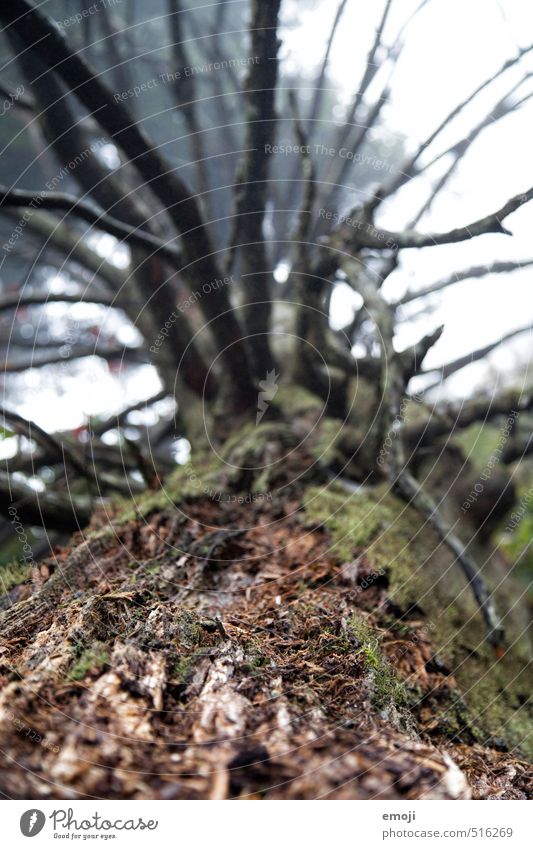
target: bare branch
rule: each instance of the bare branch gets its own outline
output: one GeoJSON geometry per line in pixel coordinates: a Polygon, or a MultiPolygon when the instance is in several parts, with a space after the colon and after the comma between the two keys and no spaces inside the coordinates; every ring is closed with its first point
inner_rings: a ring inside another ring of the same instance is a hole
{"type": "Polygon", "coordinates": [[[127,243],[133,244],[154,253],[158,253],[176,265],[182,261],[182,254],[176,247],[138,229],[133,228],[110,216],[87,201],[65,193],[41,191],[37,192],[9,189],[4,186],[0,186],[0,208],[28,207],[32,209],[41,209],[56,210],[75,214],[83,220],[127,243]]]}
{"type": "Polygon", "coordinates": [[[401,298],[391,304],[395,308],[399,307],[418,299],[427,297],[461,281],[472,279],[481,278],[493,274],[502,274],[524,269],[533,265],[533,258],[521,261],[498,261],[482,266],[474,266],[454,273],[445,278],[419,290],[414,290],[406,292],[401,298]]]}
{"type": "Polygon", "coordinates": [[[426,150],[449,124],[483,91],[491,84],[522,59],[524,55],[533,50],[533,45],[525,48],[521,48],[515,57],[506,61],[495,74],[489,77],[482,83],[466,98],[454,107],[431,134],[421,143],[415,152],[402,166],[395,177],[387,184],[383,185],[377,189],[372,199],[365,205],[365,211],[369,216],[373,213],[384,199],[391,196],[402,186],[416,175],[416,166],[420,158],[426,150]]]}
{"type": "MultiPolygon", "coordinates": [[[[351,243],[356,249],[363,248],[371,248],[375,250],[392,250],[427,247],[452,243],[468,240],[481,235],[492,233],[511,235],[509,230],[503,226],[502,221],[507,217],[533,198],[533,188],[511,198],[497,211],[475,221],[468,225],[445,232],[429,233],[425,234],[414,231],[393,232],[376,227],[366,217],[347,217],[343,222],[345,226],[344,232],[347,242],[351,243]],[[353,235],[349,236],[350,230],[354,230],[353,235]]],[[[321,210],[323,217],[327,217],[326,210],[321,210]]]]}
{"type": "Polygon", "coordinates": [[[467,366],[473,363],[483,359],[496,348],[519,335],[527,332],[531,332],[533,328],[531,324],[516,329],[505,334],[499,339],[473,351],[446,364],[435,368],[420,372],[418,373],[422,376],[438,372],[439,379],[425,387],[424,391],[426,392],[439,386],[444,381],[457,372],[467,366]]]}
{"type": "Polygon", "coordinates": [[[320,113],[324,94],[324,84],[326,80],[328,66],[332,47],[335,36],[345,10],[348,0],[340,0],[334,19],[319,72],[314,84],[314,96],[311,104],[307,121],[307,134],[310,141],[313,138],[316,125],[316,120],[320,113]]]}
{"type": "Polygon", "coordinates": [[[400,494],[422,514],[444,544],[451,550],[462,569],[471,587],[487,627],[486,639],[494,648],[499,657],[503,652],[504,630],[496,610],[492,596],[488,590],[476,565],[463,544],[454,533],[439,511],[436,504],[427,494],[416,480],[406,469],[402,469],[397,476],[396,485],[400,494]]]}
{"type": "MultiPolygon", "coordinates": [[[[420,513],[454,555],[470,584],[487,628],[487,640],[499,654],[502,646],[504,634],[491,597],[475,564],[438,509],[437,505],[408,471],[404,443],[404,418],[401,414],[401,406],[405,397],[408,374],[405,370],[404,357],[396,352],[393,344],[394,328],[394,312],[380,293],[377,285],[370,281],[362,287],[362,295],[377,327],[382,351],[379,411],[376,415],[379,440],[394,429],[395,435],[389,450],[377,463],[394,489],[420,513]]],[[[353,261],[346,261],[345,268],[348,277],[359,270],[353,261]]],[[[427,337],[423,344],[428,350],[433,339],[438,338],[439,330],[433,336],[427,337]]]]}

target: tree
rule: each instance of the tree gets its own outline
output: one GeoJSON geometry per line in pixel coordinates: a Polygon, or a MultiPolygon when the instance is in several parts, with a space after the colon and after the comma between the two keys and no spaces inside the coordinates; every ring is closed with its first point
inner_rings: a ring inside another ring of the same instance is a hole
{"type": "MultiPolygon", "coordinates": [[[[90,528],[33,570],[32,586],[15,578],[2,624],[3,639],[18,641],[11,658],[21,678],[4,689],[14,716],[50,699],[55,709],[43,711],[47,765],[37,768],[35,748],[19,746],[15,721],[7,720],[10,750],[24,766],[5,781],[5,793],[40,793],[37,782],[48,779],[80,794],[172,797],[258,793],[292,795],[468,797],[491,764],[515,765],[505,792],[512,799],[526,792],[526,769],[513,752],[527,753],[523,606],[501,554],[486,543],[487,532],[513,502],[513,482],[502,466],[481,485],[456,448],[447,448],[450,432],[491,420],[519,437],[519,421],[531,411],[533,395],[510,392],[437,409],[409,389],[443,328],[432,329],[412,347],[398,352],[395,339],[404,304],[490,270],[470,267],[391,303],[382,285],[401,266],[403,251],[472,240],[487,233],[509,235],[508,219],[533,198],[531,187],[480,218],[444,232],[426,232],[418,225],[478,134],[525,104],[526,73],[467,135],[443,151],[437,144],[454,120],[531,51],[525,47],[473,91],[395,170],[365,194],[368,172],[351,192],[353,162],[371,162],[370,137],[390,96],[390,80],[414,16],[404,22],[391,50],[384,39],[393,0],[387,0],[359,83],[342,124],[319,134],[329,59],[347,2],[340,2],[306,116],[294,89],[283,99],[278,56],[280,0],[250,0],[247,55],[221,57],[220,35],[232,3],[218,2],[203,63],[195,57],[203,38],[193,12],[170,0],[161,15],[171,31],[171,66],[139,84],[126,60],[136,34],[107,4],[85,25],[101,29],[90,51],[80,48],[29,0],[12,0],[0,15],[33,98],[43,133],[78,185],[78,194],[65,193],[58,184],[37,192],[6,185],[0,189],[0,208],[13,211],[20,231],[30,228],[85,270],[90,281],[83,296],[56,295],[122,310],[144,337],[141,350],[79,343],[71,355],[149,361],[157,367],[163,388],[147,405],[172,394],[177,404],[179,431],[192,445],[191,460],[167,478],[168,464],[129,440],[110,451],[97,437],[125,422],[132,408],[90,432],[91,457],[63,434],[52,434],[5,408],[7,427],[38,444],[38,464],[64,469],[67,493],[35,491],[23,477],[1,479],[2,507],[13,522],[63,531],[90,528]],[[177,115],[186,138],[192,182],[166,154],[170,133],[150,139],[138,94],[152,89],[174,100],[164,119],[177,115]],[[386,229],[379,220],[385,203],[444,159],[447,163],[418,212],[401,230],[386,229]],[[96,230],[114,237],[132,251],[127,275],[97,256],[85,237],[96,230]],[[330,327],[331,292],[340,284],[349,285],[362,304],[339,332],[330,327]],[[216,164],[239,150],[230,211],[227,185],[217,183],[216,164]],[[90,63],[103,38],[113,63],[104,74],[90,63]],[[115,146],[121,166],[110,170],[99,152],[107,142],[115,146]],[[46,662],[35,655],[32,638],[50,627],[45,645],[46,662]],[[133,737],[128,753],[116,741],[106,751],[98,737],[133,737]],[[72,722],[61,728],[54,711],[63,696],[72,722]],[[169,768],[173,740],[183,743],[177,770],[169,768]],[[220,124],[215,151],[205,120],[220,124]],[[97,743],[97,767],[87,768],[88,748],[97,743]],[[457,783],[449,755],[466,770],[457,783]],[[77,701],[78,681],[86,686],[87,704],[77,701]],[[231,76],[236,89],[224,90],[221,71],[231,76]],[[334,152],[319,159],[318,146],[334,152]]],[[[47,304],[51,298],[7,294],[3,310],[47,304]]],[[[493,349],[493,345],[441,367],[441,380],[493,349]]],[[[523,265],[519,261],[491,267],[504,275],[523,265]]],[[[26,368],[24,361],[6,364],[7,370],[26,368]]],[[[58,361],[46,352],[37,364],[58,361]]]]}

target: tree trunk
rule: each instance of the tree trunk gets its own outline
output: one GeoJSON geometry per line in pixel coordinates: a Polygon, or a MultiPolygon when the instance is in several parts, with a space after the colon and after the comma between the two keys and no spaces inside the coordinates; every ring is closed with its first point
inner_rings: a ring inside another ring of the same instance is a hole
{"type": "Polygon", "coordinates": [[[276,422],[273,405],[260,425],[246,424],[214,454],[200,451],[155,492],[99,510],[87,531],[34,570],[33,576],[3,596],[0,720],[4,751],[11,765],[0,780],[0,791],[14,798],[385,798],[390,799],[525,798],[531,785],[525,699],[528,649],[517,591],[499,554],[489,556],[483,574],[510,610],[507,654],[498,662],[484,640],[484,627],[460,570],[420,516],[378,485],[351,490],[326,478],[322,463],[335,449],[338,422],[319,418],[304,391],[280,388],[278,400],[288,419],[276,422]]]}

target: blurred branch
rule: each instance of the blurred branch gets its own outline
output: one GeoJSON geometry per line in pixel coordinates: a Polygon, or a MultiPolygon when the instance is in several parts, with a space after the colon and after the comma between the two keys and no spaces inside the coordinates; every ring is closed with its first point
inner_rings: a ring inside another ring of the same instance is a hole
{"type": "Polygon", "coordinates": [[[324,86],[326,79],[331,51],[336,32],[343,16],[348,0],[340,0],[332,25],[320,69],[314,84],[314,94],[307,120],[307,134],[310,141],[315,133],[316,121],[319,116],[322,105],[324,93],[324,86]]]}
{"type": "Polygon", "coordinates": [[[389,197],[416,175],[416,166],[420,158],[426,150],[437,138],[448,125],[484,90],[507,71],[514,66],[529,52],[533,50],[533,46],[520,49],[515,57],[506,61],[496,72],[482,83],[462,101],[453,108],[430,135],[421,143],[413,155],[408,158],[398,170],[397,176],[388,183],[384,184],[375,191],[374,196],[365,206],[366,215],[372,215],[385,198],[389,197]]]}
{"type": "MultiPolygon", "coordinates": [[[[46,248],[50,245],[63,253],[68,261],[77,262],[109,285],[114,292],[120,292],[126,281],[126,274],[111,262],[98,254],[95,250],[91,249],[81,234],[69,226],[65,220],[61,221],[53,215],[46,212],[35,212],[28,219],[26,225],[30,230],[46,238],[46,248]]],[[[11,212],[5,213],[12,217],[16,217],[16,208],[11,212]]]]}
{"type": "Polygon", "coordinates": [[[94,346],[76,347],[70,349],[66,358],[59,353],[42,357],[37,357],[22,363],[7,360],[0,364],[0,370],[4,373],[17,373],[50,365],[65,364],[73,360],[91,357],[98,357],[108,362],[117,360],[134,364],[151,364],[150,358],[142,349],[138,349],[122,347],[118,348],[110,348],[94,346]]]}
{"type": "Polygon", "coordinates": [[[236,219],[231,254],[236,247],[240,255],[244,319],[252,354],[252,372],[258,378],[274,367],[269,341],[270,300],[272,284],[264,238],[263,227],[268,195],[268,171],[270,159],[268,147],[273,142],[276,117],[274,103],[278,72],[278,16],[281,0],[272,0],[268,4],[262,0],[252,0],[249,33],[254,62],[250,65],[245,87],[246,105],[246,154],[236,181],[236,219]]]}
{"type": "Polygon", "coordinates": [[[169,260],[175,265],[182,261],[181,252],[174,246],[138,229],[131,227],[112,217],[89,202],[65,193],[41,191],[37,192],[9,189],[4,186],[0,186],[0,208],[26,207],[32,209],[59,210],[68,213],[72,213],[88,223],[126,243],[130,243],[159,254],[169,260]]]}
{"type": "Polygon", "coordinates": [[[303,174],[304,188],[294,239],[297,248],[301,255],[300,260],[305,262],[305,255],[306,241],[312,222],[313,207],[316,189],[316,170],[314,162],[309,150],[309,138],[300,119],[297,98],[295,93],[293,89],[289,93],[289,104],[292,111],[294,128],[297,142],[301,152],[301,165],[303,174]]]}
{"type": "Polygon", "coordinates": [[[430,419],[424,423],[406,427],[406,438],[410,446],[415,450],[421,447],[434,445],[437,440],[442,437],[450,438],[456,430],[463,430],[473,424],[480,423],[484,424],[489,421],[508,415],[514,412],[519,413],[533,410],[533,394],[521,393],[514,391],[507,391],[491,397],[483,397],[458,403],[441,404],[436,407],[430,419]]]}
{"type": "Polygon", "coordinates": [[[23,307],[36,306],[46,306],[52,303],[76,304],[83,303],[102,305],[116,308],[118,306],[112,297],[106,295],[92,294],[85,298],[84,293],[76,294],[64,293],[62,294],[48,293],[17,294],[0,296],[0,312],[13,309],[16,310],[23,307]]]}
{"type": "Polygon", "coordinates": [[[497,274],[508,273],[523,269],[533,265],[533,258],[521,261],[498,261],[482,266],[474,266],[454,273],[448,277],[436,282],[429,286],[418,290],[408,291],[399,299],[391,304],[395,308],[404,305],[420,298],[424,298],[459,282],[469,279],[481,278],[493,274],[497,274]]]}
{"type": "Polygon", "coordinates": [[[467,366],[473,363],[483,359],[495,349],[501,345],[521,334],[532,331],[533,328],[531,324],[516,329],[505,334],[499,339],[475,350],[444,365],[429,369],[418,373],[422,376],[428,375],[437,372],[439,376],[437,380],[425,387],[424,392],[426,392],[437,387],[444,381],[457,372],[467,366]]]}
{"type": "MultiPolygon", "coordinates": [[[[191,74],[180,79],[178,84],[174,84],[171,88],[176,105],[182,114],[189,134],[188,138],[191,155],[198,177],[198,184],[202,202],[206,208],[208,220],[212,217],[210,213],[210,183],[203,138],[203,129],[197,117],[196,88],[196,80],[195,75],[191,74]]],[[[181,0],[167,0],[172,42],[171,49],[176,68],[185,68],[190,66],[189,58],[185,39],[183,34],[182,21],[183,10],[181,0]]],[[[191,9],[185,10],[191,15],[191,9]]]]}
{"type": "Polygon", "coordinates": [[[119,413],[102,422],[92,426],[91,431],[96,435],[100,436],[108,431],[122,426],[125,422],[130,413],[144,409],[168,397],[168,393],[163,390],[148,398],[130,405],[119,413]]]}
{"type": "Polygon", "coordinates": [[[80,530],[88,524],[91,516],[91,510],[90,499],[82,496],[62,496],[55,493],[46,493],[38,492],[22,480],[14,480],[12,476],[0,471],[0,512],[11,517],[8,510],[15,507],[23,522],[31,526],[49,528],[69,533],[80,530]]]}

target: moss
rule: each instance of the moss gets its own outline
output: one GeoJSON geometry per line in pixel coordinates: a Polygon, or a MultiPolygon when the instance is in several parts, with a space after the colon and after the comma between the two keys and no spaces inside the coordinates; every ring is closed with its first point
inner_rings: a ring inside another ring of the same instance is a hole
{"type": "Polygon", "coordinates": [[[31,565],[27,563],[22,563],[14,561],[0,568],[0,589],[2,594],[6,594],[12,589],[30,579],[32,569],[31,565]]]}
{"type": "Polygon", "coordinates": [[[346,627],[348,632],[359,644],[367,674],[368,685],[372,704],[380,711],[390,709],[397,710],[406,706],[409,700],[406,686],[398,677],[382,651],[378,631],[365,620],[354,614],[348,619],[346,627]]]}
{"type": "MultiPolygon", "coordinates": [[[[331,550],[341,563],[352,560],[363,550],[372,569],[387,577],[387,597],[400,616],[425,620],[433,649],[457,679],[458,689],[450,692],[440,704],[441,724],[453,736],[470,733],[477,740],[499,739],[504,747],[515,748],[524,756],[533,757],[533,739],[531,735],[533,704],[528,700],[531,657],[526,625],[519,619],[515,603],[519,591],[510,578],[502,580],[501,561],[488,562],[484,568],[486,581],[498,587],[497,601],[500,612],[510,611],[505,621],[509,651],[499,663],[486,641],[484,624],[472,594],[467,588],[463,574],[447,550],[430,530],[424,527],[417,513],[380,487],[366,488],[352,495],[332,485],[327,488],[314,488],[307,491],[304,506],[310,520],[324,525],[331,535],[331,550]]],[[[378,672],[376,679],[377,691],[390,692],[392,683],[378,672]]],[[[376,642],[375,633],[365,652],[366,662],[372,665],[376,642]]],[[[394,697],[411,699],[412,694],[398,691],[394,697]]],[[[480,551],[478,557],[487,559],[480,551]]]]}
{"type": "Polygon", "coordinates": [[[308,490],[304,502],[305,512],[311,520],[324,525],[332,537],[332,551],[344,562],[350,562],[363,548],[371,565],[378,574],[387,571],[394,572],[397,582],[409,584],[409,578],[423,554],[423,546],[417,538],[420,522],[415,511],[405,506],[382,487],[369,487],[355,493],[348,493],[333,484],[326,488],[315,487],[308,490]]]}
{"type": "Polygon", "coordinates": [[[173,668],[173,678],[178,686],[185,686],[191,678],[197,658],[195,655],[183,655],[178,658],[173,668]]]}
{"type": "MultiPolygon", "coordinates": [[[[109,663],[109,654],[107,648],[102,643],[95,643],[92,647],[82,650],[68,672],[67,677],[69,680],[78,681],[82,680],[93,670],[98,670],[109,663]]],[[[80,650],[80,646],[76,645],[74,650],[76,655],[80,650]]]]}
{"type": "Polygon", "coordinates": [[[288,419],[298,416],[304,415],[312,412],[321,415],[324,409],[324,401],[317,396],[300,385],[281,385],[275,398],[275,404],[280,407],[288,419]]]}

